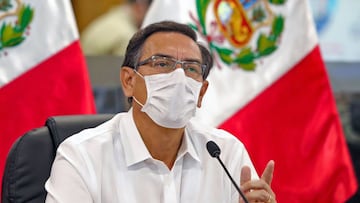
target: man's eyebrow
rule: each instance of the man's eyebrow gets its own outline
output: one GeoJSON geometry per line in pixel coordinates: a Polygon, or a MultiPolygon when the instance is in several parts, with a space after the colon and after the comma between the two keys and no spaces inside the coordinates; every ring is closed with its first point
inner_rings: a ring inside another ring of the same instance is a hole
{"type": "Polygon", "coordinates": [[[160,53],[157,53],[152,55],[154,56],[167,57],[168,58],[177,59],[173,57],[173,56],[160,53]]]}
{"type": "MultiPolygon", "coordinates": [[[[186,58],[181,61],[192,62],[196,62],[201,64],[202,63],[200,59],[192,58],[186,58]]],[[[179,60],[174,57],[170,55],[159,53],[157,53],[152,56],[157,56],[170,58],[175,60],[179,60]]]]}
{"type": "Polygon", "coordinates": [[[191,62],[195,62],[201,64],[202,63],[200,59],[192,58],[186,58],[182,61],[191,62]]]}

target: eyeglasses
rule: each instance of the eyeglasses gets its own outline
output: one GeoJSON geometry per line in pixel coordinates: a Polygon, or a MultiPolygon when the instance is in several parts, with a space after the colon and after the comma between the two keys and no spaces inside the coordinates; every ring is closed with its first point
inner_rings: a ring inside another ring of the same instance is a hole
{"type": "Polygon", "coordinates": [[[140,66],[150,64],[151,67],[155,69],[160,73],[167,73],[171,72],[175,70],[177,64],[181,64],[181,66],[183,69],[185,73],[185,75],[196,80],[198,80],[202,77],[205,70],[206,66],[198,62],[192,61],[184,61],[176,60],[176,59],[165,56],[154,55],[149,58],[139,62],[137,66],[140,66]]]}

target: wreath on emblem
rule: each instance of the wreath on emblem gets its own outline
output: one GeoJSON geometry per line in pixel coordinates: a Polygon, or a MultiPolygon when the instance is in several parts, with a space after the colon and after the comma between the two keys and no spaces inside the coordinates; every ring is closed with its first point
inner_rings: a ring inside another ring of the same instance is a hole
{"type": "MultiPolygon", "coordinates": [[[[218,42],[222,43],[224,40],[224,36],[215,36],[213,33],[215,32],[216,22],[211,22],[210,29],[207,29],[205,19],[206,21],[206,15],[209,5],[212,0],[196,0],[196,6],[197,18],[190,13],[190,15],[195,24],[190,24],[188,25],[198,32],[202,37],[206,39],[212,52],[216,52],[221,61],[228,65],[236,64],[241,69],[249,71],[254,71],[256,68],[256,60],[273,53],[278,47],[279,39],[284,28],[284,17],[280,15],[274,15],[270,28],[270,32],[267,33],[261,32],[256,39],[256,47],[253,48],[247,44],[239,49],[233,49],[217,45],[220,43],[213,43],[218,42]]],[[[251,21],[260,23],[264,20],[266,13],[262,7],[256,7],[252,10],[251,21]]],[[[273,5],[281,5],[285,4],[286,0],[259,0],[265,3],[269,3],[273,5]]],[[[257,2],[254,0],[249,0],[245,2],[257,2]]],[[[241,0],[234,0],[239,1],[241,0]]]]}
{"type": "Polygon", "coordinates": [[[14,11],[9,11],[13,6],[9,0],[2,0],[0,3],[0,11],[4,11],[0,16],[0,20],[1,20],[9,16],[15,16],[18,18],[13,22],[3,22],[0,29],[0,51],[5,49],[5,48],[17,46],[25,40],[27,34],[28,34],[27,30],[29,29],[29,25],[33,18],[34,11],[29,5],[25,5],[19,0],[16,1],[17,7],[14,11]]]}

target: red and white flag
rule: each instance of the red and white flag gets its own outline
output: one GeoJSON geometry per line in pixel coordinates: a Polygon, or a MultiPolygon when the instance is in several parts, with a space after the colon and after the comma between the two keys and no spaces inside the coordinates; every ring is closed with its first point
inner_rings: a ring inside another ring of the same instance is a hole
{"type": "Polygon", "coordinates": [[[0,183],[2,176],[7,154],[11,146],[16,139],[27,131],[44,125],[46,120],[49,116],[71,114],[86,114],[95,113],[95,106],[85,61],[79,42],[77,29],[70,0],[50,0],[42,1],[20,0],[2,1],[0,8],[0,183]]]}
{"type": "Polygon", "coordinates": [[[301,203],[306,202],[318,203],[331,202],[335,203],[344,202],[354,194],[357,188],[356,179],[342,129],[324,64],[321,55],[315,28],[307,1],[301,0],[180,0],[155,0],[152,4],[143,25],[162,20],[173,20],[188,24],[198,31],[201,40],[207,43],[213,54],[217,65],[208,76],[209,86],[202,108],[198,110],[197,119],[214,126],[227,130],[239,138],[246,146],[257,170],[261,174],[267,162],[272,159],[276,162],[272,186],[279,202],[301,203]]]}

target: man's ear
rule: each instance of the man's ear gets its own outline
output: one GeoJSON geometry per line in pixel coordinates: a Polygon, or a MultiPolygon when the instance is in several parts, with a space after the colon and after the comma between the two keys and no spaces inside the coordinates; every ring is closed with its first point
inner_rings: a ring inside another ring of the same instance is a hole
{"type": "Polygon", "coordinates": [[[133,68],[128,67],[124,66],[126,67],[121,67],[120,72],[120,81],[122,86],[123,92],[126,97],[132,97],[133,95],[134,88],[135,84],[135,80],[136,74],[133,68]]]}
{"type": "Polygon", "coordinates": [[[199,95],[198,103],[197,105],[200,109],[202,102],[202,100],[207,90],[208,86],[208,84],[209,84],[207,80],[203,81],[203,82],[199,95]]]}

